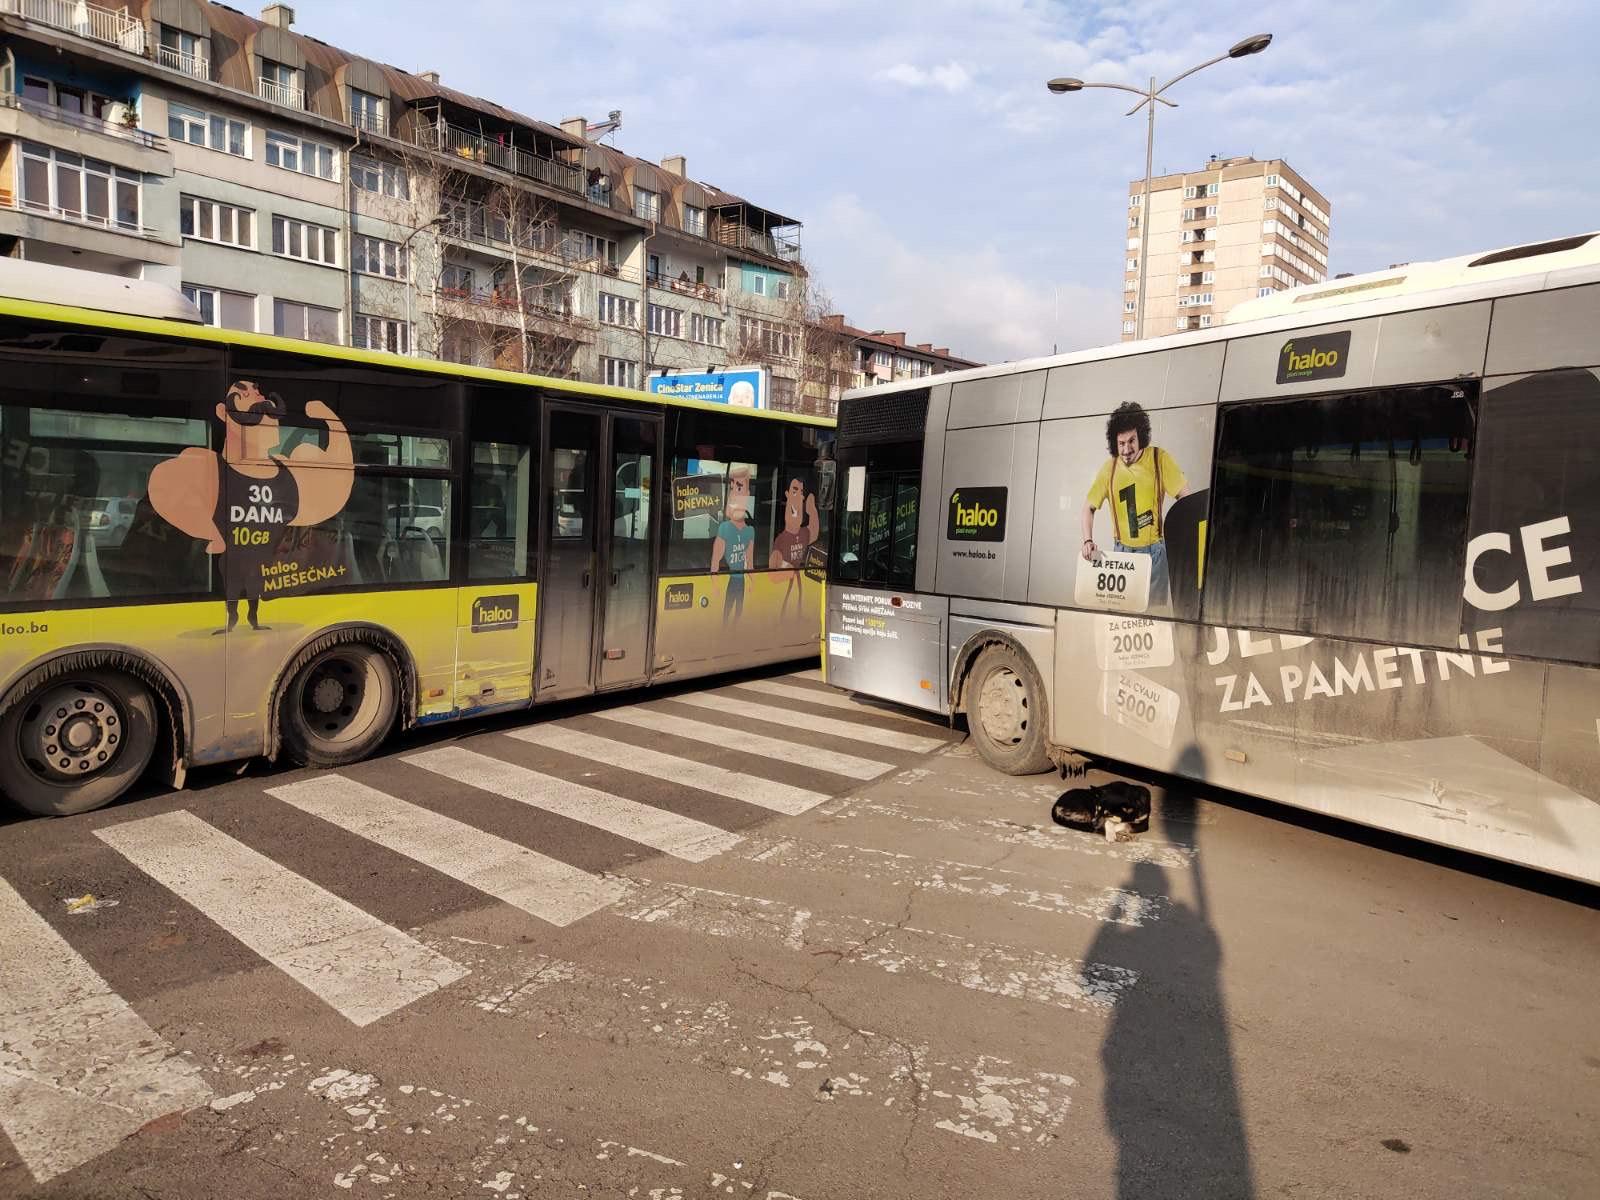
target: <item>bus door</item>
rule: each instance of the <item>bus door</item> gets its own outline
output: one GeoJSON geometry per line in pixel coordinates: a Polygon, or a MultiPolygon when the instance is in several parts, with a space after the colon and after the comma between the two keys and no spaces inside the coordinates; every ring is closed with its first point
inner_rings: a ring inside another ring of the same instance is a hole
{"type": "Polygon", "coordinates": [[[542,523],[543,564],[540,572],[537,670],[539,699],[555,699],[644,682],[648,675],[653,606],[656,459],[661,441],[661,418],[656,414],[638,414],[553,405],[547,408],[542,523]]]}

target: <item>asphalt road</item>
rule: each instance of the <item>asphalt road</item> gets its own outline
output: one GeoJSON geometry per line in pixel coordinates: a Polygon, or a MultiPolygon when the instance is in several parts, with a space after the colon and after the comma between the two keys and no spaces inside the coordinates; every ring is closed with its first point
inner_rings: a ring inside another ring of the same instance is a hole
{"type": "Polygon", "coordinates": [[[1119,844],[1050,825],[1056,780],[997,777],[944,725],[830,692],[811,674],[767,674],[404,738],[382,758],[341,771],[210,772],[181,794],[148,794],[84,817],[0,825],[0,1197],[621,1197],[924,1197],[1581,1197],[1600,1180],[1600,924],[1594,892],[1250,802],[1161,790],[1150,833],[1119,844]]]}

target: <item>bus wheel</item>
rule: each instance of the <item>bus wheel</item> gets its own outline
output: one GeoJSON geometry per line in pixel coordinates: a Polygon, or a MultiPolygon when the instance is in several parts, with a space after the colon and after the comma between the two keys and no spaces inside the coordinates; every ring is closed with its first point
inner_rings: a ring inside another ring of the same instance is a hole
{"type": "Polygon", "coordinates": [[[93,810],[115,799],[142,775],[155,749],[159,725],[155,699],[145,684],[113,670],[89,670],[42,682],[0,718],[0,790],[29,812],[41,816],[65,816],[93,810]]]}
{"type": "Polygon", "coordinates": [[[1046,746],[1047,718],[1043,689],[1030,662],[1010,646],[995,643],[981,651],[968,678],[964,703],[973,740],[981,757],[997,770],[1010,775],[1038,774],[1051,768],[1046,746]]]}
{"type": "Polygon", "coordinates": [[[398,692],[394,670],[384,652],[359,642],[334,646],[310,657],[293,675],[283,695],[279,717],[284,752],[291,761],[304,766],[337,767],[358,761],[373,752],[387,737],[398,710],[398,692]]]}

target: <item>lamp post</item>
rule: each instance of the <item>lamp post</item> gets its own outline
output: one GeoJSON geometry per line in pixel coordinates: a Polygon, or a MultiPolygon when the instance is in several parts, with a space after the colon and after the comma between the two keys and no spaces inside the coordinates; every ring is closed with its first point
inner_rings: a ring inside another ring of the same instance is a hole
{"type": "Polygon", "coordinates": [[[1086,82],[1076,78],[1064,77],[1050,80],[1047,84],[1049,91],[1055,94],[1078,92],[1087,88],[1104,88],[1120,90],[1139,96],[1140,100],[1126,115],[1133,115],[1148,104],[1146,152],[1146,165],[1140,222],[1141,232],[1138,276],[1136,337],[1143,339],[1145,326],[1147,258],[1150,217],[1150,195],[1153,159],[1154,124],[1157,102],[1176,108],[1175,103],[1165,99],[1162,94],[1177,83],[1203,69],[1225,60],[1247,57],[1265,50],[1272,41],[1272,34],[1258,34],[1239,41],[1223,54],[1188,69],[1158,87],[1155,77],[1151,77],[1148,89],[1141,89],[1124,84],[1086,82]]]}
{"type": "Polygon", "coordinates": [[[415,339],[412,327],[412,299],[415,277],[411,267],[409,248],[413,239],[425,230],[442,225],[448,220],[448,213],[439,213],[423,224],[415,228],[402,244],[402,256],[406,261],[407,279],[405,288],[406,310],[407,356],[415,356],[415,339]]]}

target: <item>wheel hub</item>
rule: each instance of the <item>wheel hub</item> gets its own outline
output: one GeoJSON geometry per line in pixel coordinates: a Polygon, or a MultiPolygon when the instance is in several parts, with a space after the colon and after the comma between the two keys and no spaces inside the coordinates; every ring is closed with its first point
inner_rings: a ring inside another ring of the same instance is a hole
{"type": "Polygon", "coordinates": [[[345,687],[339,680],[326,676],[316,683],[311,693],[312,706],[322,715],[335,712],[342,706],[345,695],[345,687]]]}
{"type": "Polygon", "coordinates": [[[1001,745],[1016,745],[1021,743],[1025,734],[1028,718],[1024,683],[1016,673],[1006,668],[1002,668],[990,674],[983,684],[979,696],[979,717],[985,733],[994,742],[1001,745]]]}
{"type": "Polygon", "coordinates": [[[77,780],[102,769],[114,762],[120,750],[125,717],[110,694],[87,683],[67,682],[50,689],[26,715],[18,732],[23,757],[44,777],[53,781],[77,780]]]}

